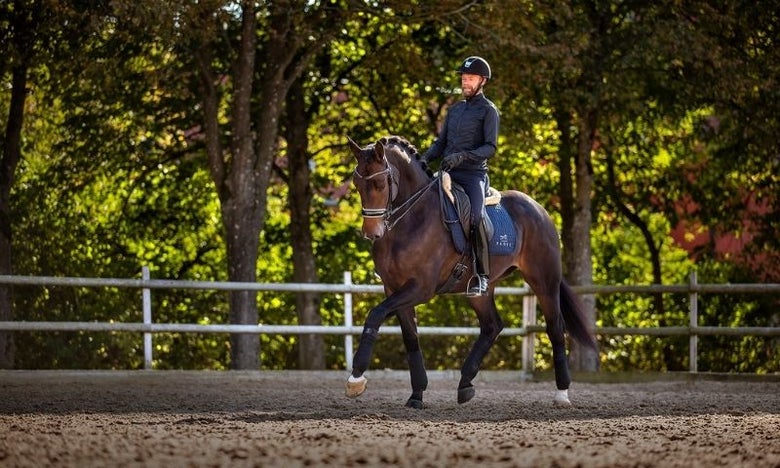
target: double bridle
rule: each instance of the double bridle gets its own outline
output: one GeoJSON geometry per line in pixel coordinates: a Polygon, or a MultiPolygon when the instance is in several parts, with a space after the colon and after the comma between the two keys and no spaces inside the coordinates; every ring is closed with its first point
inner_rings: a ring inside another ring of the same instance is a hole
{"type": "Polygon", "coordinates": [[[381,218],[385,223],[386,229],[389,231],[401,220],[432,186],[440,180],[438,176],[416,192],[400,205],[396,207],[391,206],[397,195],[398,180],[396,175],[398,171],[395,167],[391,166],[385,157],[385,168],[369,175],[361,175],[356,167],[353,175],[363,180],[369,180],[383,175],[387,175],[390,191],[385,208],[368,208],[362,207],[361,213],[364,218],[381,218]],[[394,220],[390,221],[397,213],[401,213],[394,220]]]}

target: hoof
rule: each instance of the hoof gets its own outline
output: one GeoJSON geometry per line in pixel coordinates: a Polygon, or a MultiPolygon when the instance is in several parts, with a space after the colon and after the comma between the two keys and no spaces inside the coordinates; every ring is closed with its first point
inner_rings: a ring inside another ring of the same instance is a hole
{"type": "Polygon", "coordinates": [[[570,407],[571,403],[568,397],[568,390],[557,390],[554,399],[554,406],[559,407],[570,407]]]}
{"type": "Polygon", "coordinates": [[[475,389],[472,385],[467,387],[459,388],[458,391],[458,403],[461,404],[465,403],[471,400],[475,395],[475,389]]]}
{"type": "Polygon", "coordinates": [[[350,376],[346,385],[346,391],[345,393],[347,397],[354,398],[359,396],[365,392],[367,384],[367,380],[363,375],[357,378],[350,376]]]}
{"type": "Polygon", "coordinates": [[[406,403],[405,406],[409,408],[418,409],[423,409],[423,404],[422,400],[415,399],[413,398],[409,398],[406,403]]]}

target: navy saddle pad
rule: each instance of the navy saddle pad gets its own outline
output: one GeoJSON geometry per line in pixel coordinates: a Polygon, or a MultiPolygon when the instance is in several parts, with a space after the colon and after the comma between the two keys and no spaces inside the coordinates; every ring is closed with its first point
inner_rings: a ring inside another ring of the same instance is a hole
{"type": "Polygon", "coordinates": [[[507,255],[513,253],[517,244],[517,234],[512,221],[508,213],[500,203],[484,207],[493,225],[494,231],[493,235],[489,243],[489,252],[493,255],[507,255]]]}
{"type": "MultiPolygon", "coordinates": [[[[489,253],[493,255],[508,255],[513,253],[517,244],[518,236],[513,223],[508,213],[500,203],[499,204],[486,206],[485,210],[492,224],[494,231],[489,243],[489,253]]],[[[465,251],[467,243],[465,233],[461,224],[457,210],[452,203],[444,203],[445,216],[444,220],[451,232],[452,239],[456,249],[460,254],[465,251]]]]}

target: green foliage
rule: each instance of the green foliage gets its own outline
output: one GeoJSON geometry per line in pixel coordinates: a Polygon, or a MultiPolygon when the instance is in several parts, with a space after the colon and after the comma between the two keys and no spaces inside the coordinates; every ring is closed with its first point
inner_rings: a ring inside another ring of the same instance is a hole
{"type": "MultiPolygon", "coordinates": [[[[358,284],[375,284],[369,242],[359,237],[360,205],[350,183],[355,162],[344,144],[347,135],[363,145],[389,133],[405,136],[423,151],[433,140],[437,124],[457,97],[455,68],[461,57],[475,53],[489,57],[496,76],[486,90],[502,111],[500,149],[491,163],[491,184],[498,189],[520,189],[538,200],[560,225],[559,171],[560,135],[554,116],[556,108],[598,100],[603,117],[592,155],[595,186],[592,237],[595,284],[646,284],[654,282],[651,245],[658,248],[662,283],[683,284],[696,269],[701,283],[777,281],[777,271],[767,267],[778,254],[777,85],[776,15],[762,14],[762,5],[660,2],[641,7],[623,3],[556,3],[490,1],[450,15],[424,16],[432,6],[414,4],[374,11],[369,4],[349,19],[304,75],[307,104],[315,111],[308,132],[311,169],[313,250],[321,283],[341,283],[346,270],[358,284]],[[711,240],[687,252],[669,235],[681,222],[697,232],[751,236],[741,252],[724,255],[711,240]],[[647,227],[650,240],[620,210],[615,195],[609,193],[608,160],[613,164],[621,202],[647,227]],[[595,43],[586,14],[608,19],[604,41],[595,43]],[[680,210],[685,200],[695,201],[696,211],[680,210]]],[[[178,23],[172,12],[195,15],[197,7],[184,3],[161,9],[159,1],[112,2],[111,11],[85,11],[66,1],[56,10],[51,55],[35,61],[26,109],[22,160],[11,195],[15,273],[22,275],[139,278],[142,265],[150,268],[153,279],[226,280],[226,249],[217,191],[210,177],[199,123],[198,84],[182,78],[192,66],[178,35],[210,34],[212,17],[178,23]],[[65,24],[80,24],[84,34],[74,34],[65,24]]],[[[18,368],[140,368],[143,364],[142,336],[128,333],[16,333],[18,368]]],[[[114,288],[15,287],[16,320],[140,322],[140,290],[114,288]]],[[[687,337],[600,336],[602,370],[684,370],[688,368],[687,337]]],[[[776,337],[699,337],[700,371],[774,373],[780,366],[776,337]]],[[[267,194],[267,214],[257,266],[259,282],[289,282],[293,277],[288,186],[275,177],[267,194]]],[[[651,295],[619,294],[597,296],[598,326],[686,326],[688,321],[687,294],[664,295],[661,311],[651,295]]],[[[161,369],[226,369],[230,354],[226,334],[155,334],[154,367],[161,369]]],[[[156,322],[213,324],[228,323],[227,292],[155,289],[151,295],[156,322]]],[[[707,295],[699,297],[700,326],[778,326],[776,295],[707,295]]],[[[462,298],[445,296],[417,308],[419,325],[476,326],[476,319],[462,298]]],[[[429,369],[459,368],[475,337],[421,337],[429,369]]],[[[262,336],[261,351],[264,368],[296,368],[296,336],[262,336]]],[[[258,293],[262,324],[297,324],[293,293],[258,293]]],[[[489,369],[519,369],[521,339],[501,337],[483,365],[489,369]]],[[[381,335],[372,367],[406,368],[405,353],[399,336],[381,335]]],[[[320,308],[323,325],[343,325],[344,297],[323,293],[320,308]]],[[[239,28],[234,4],[227,2],[217,10],[225,35],[212,40],[226,46],[239,28]]],[[[521,326],[522,298],[499,296],[497,306],[506,326],[521,326]]],[[[325,337],[328,369],[344,368],[343,336],[325,337]]],[[[352,300],[357,325],[381,299],[377,295],[355,294],[352,300]]],[[[6,125],[9,73],[0,67],[0,124],[6,125]]],[[[537,335],[537,370],[551,367],[549,341],[537,335]]],[[[229,122],[228,102],[223,98],[220,125],[229,122]]],[[[225,67],[219,56],[230,47],[215,51],[215,68],[225,67]]],[[[522,285],[520,274],[503,285],[522,285]]],[[[437,13],[451,6],[441,1],[437,13]]]]}

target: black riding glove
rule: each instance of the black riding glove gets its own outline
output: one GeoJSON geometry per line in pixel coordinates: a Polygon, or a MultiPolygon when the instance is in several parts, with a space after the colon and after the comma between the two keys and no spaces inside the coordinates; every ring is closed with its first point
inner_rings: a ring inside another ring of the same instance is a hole
{"type": "Polygon", "coordinates": [[[461,164],[467,157],[467,153],[463,152],[457,152],[445,156],[441,164],[441,169],[445,171],[449,171],[461,164]]]}

